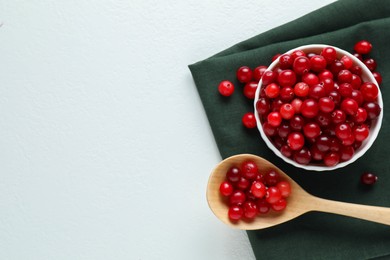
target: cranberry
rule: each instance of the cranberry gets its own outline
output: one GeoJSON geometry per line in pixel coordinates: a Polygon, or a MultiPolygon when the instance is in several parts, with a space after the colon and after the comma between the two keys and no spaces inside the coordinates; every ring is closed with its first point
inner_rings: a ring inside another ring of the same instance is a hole
{"type": "Polygon", "coordinates": [[[378,72],[374,72],[372,73],[375,79],[379,85],[382,83],[382,77],[380,73],[378,72]]]}
{"type": "Polygon", "coordinates": [[[270,186],[266,192],[265,198],[268,203],[272,204],[276,202],[282,198],[281,192],[280,191],[277,187],[273,186],[270,186]]]}
{"type": "Polygon", "coordinates": [[[330,113],[327,113],[320,111],[316,117],[315,120],[320,126],[322,128],[324,128],[324,130],[330,130],[332,129],[326,127],[329,127],[332,121],[332,118],[330,113]]]}
{"type": "Polygon", "coordinates": [[[257,206],[258,211],[260,214],[264,214],[268,213],[271,207],[269,203],[264,199],[260,199],[259,201],[258,199],[257,206]]]}
{"type": "Polygon", "coordinates": [[[284,54],[280,56],[279,57],[279,65],[281,69],[290,69],[292,66],[294,61],[290,54],[284,54]]]}
{"type": "Polygon", "coordinates": [[[339,92],[335,90],[333,92],[332,90],[329,94],[329,97],[335,102],[336,106],[341,102],[341,96],[339,92]]]}
{"type": "Polygon", "coordinates": [[[358,76],[361,76],[362,74],[362,68],[358,65],[354,65],[356,66],[352,66],[350,69],[350,71],[354,74],[358,76]]]}
{"type": "Polygon", "coordinates": [[[273,112],[279,112],[281,107],[284,103],[280,98],[275,98],[277,99],[274,99],[272,103],[271,108],[273,112]]]}
{"type": "Polygon", "coordinates": [[[287,205],[287,203],[286,199],[282,198],[281,199],[272,204],[271,203],[271,208],[275,211],[281,211],[285,209],[287,205]]]}
{"type": "Polygon", "coordinates": [[[332,47],[326,47],[322,50],[321,55],[324,57],[328,64],[334,63],[332,62],[337,58],[337,54],[336,50],[332,47]]]}
{"type": "Polygon", "coordinates": [[[332,122],[336,124],[345,122],[346,118],[346,114],[341,110],[337,109],[333,111],[331,115],[332,119],[332,122]]]}
{"type": "Polygon", "coordinates": [[[267,122],[263,123],[262,127],[264,132],[267,136],[274,136],[276,134],[277,128],[273,126],[267,122]]]}
{"type": "Polygon", "coordinates": [[[379,105],[377,103],[373,102],[368,102],[363,104],[363,107],[366,111],[368,115],[368,119],[372,120],[378,117],[381,111],[381,109],[379,105]]]}
{"type": "Polygon", "coordinates": [[[358,104],[354,99],[350,98],[345,98],[342,102],[340,107],[345,113],[351,115],[355,115],[357,111],[358,107],[358,104]]]}
{"type": "Polygon", "coordinates": [[[322,80],[320,84],[322,84],[327,94],[328,94],[332,91],[334,90],[334,84],[335,86],[333,79],[329,78],[326,78],[322,80]]]}
{"type": "Polygon", "coordinates": [[[354,46],[354,50],[358,53],[363,55],[366,54],[370,53],[371,49],[372,49],[372,45],[369,41],[365,40],[364,40],[357,42],[354,46]]]}
{"type": "Polygon", "coordinates": [[[262,84],[265,85],[271,84],[271,83],[275,82],[275,81],[277,77],[277,73],[273,71],[270,70],[268,71],[269,70],[265,71],[262,77],[262,84]]]}
{"type": "Polygon", "coordinates": [[[303,56],[300,56],[295,59],[293,63],[293,68],[294,72],[298,75],[301,75],[309,71],[311,66],[310,61],[307,57],[303,56]]]}
{"type": "Polygon", "coordinates": [[[282,121],[282,117],[279,112],[273,112],[269,113],[267,117],[268,123],[275,127],[276,127],[280,125],[282,121]]]}
{"type": "Polygon", "coordinates": [[[238,189],[242,190],[246,190],[250,185],[250,181],[247,179],[243,177],[240,177],[239,180],[236,185],[238,189]]]}
{"type": "Polygon", "coordinates": [[[289,158],[292,156],[293,152],[291,148],[287,145],[283,145],[280,149],[281,154],[286,157],[289,158]]]}
{"type": "Polygon", "coordinates": [[[257,214],[258,212],[256,203],[252,201],[245,201],[243,205],[244,212],[244,216],[249,219],[253,219],[257,214]]]}
{"type": "Polygon", "coordinates": [[[286,122],[282,122],[282,123],[277,129],[278,135],[282,138],[286,138],[291,131],[291,127],[289,123],[285,121],[286,122]]]}
{"type": "Polygon", "coordinates": [[[316,85],[316,84],[320,83],[320,81],[317,75],[313,73],[309,73],[311,72],[307,73],[306,73],[302,75],[302,82],[303,82],[309,85],[310,86],[316,85]]]}
{"type": "Polygon", "coordinates": [[[342,97],[350,97],[352,96],[353,88],[351,84],[347,83],[343,83],[339,85],[339,89],[338,91],[342,97]]]}
{"type": "Polygon", "coordinates": [[[305,125],[303,129],[304,135],[309,138],[314,138],[318,137],[321,133],[321,129],[319,125],[315,123],[309,123],[305,125]]]}
{"type": "Polygon", "coordinates": [[[306,97],[309,93],[310,89],[309,85],[303,82],[298,82],[294,87],[294,92],[296,96],[302,97],[306,97]]]}
{"type": "Polygon", "coordinates": [[[353,134],[350,135],[350,136],[345,139],[342,140],[342,145],[347,146],[353,145],[355,141],[355,138],[353,134]]]}
{"type": "Polygon", "coordinates": [[[279,96],[280,91],[280,87],[276,83],[272,83],[268,85],[267,85],[265,89],[265,93],[268,98],[275,98],[279,96]]]}
{"type": "Polygon", "coordinates": [[[299,150],[303,147],[305,142],[304,137],[301,132],[293,132],[289,134],[287,138],[287,145],[293,150],[299,150]]]}
{"type": "Polygon", "coordinates": [[[300,50],[296,50],[292,52],[291,55],[291,56],[294,61],[298,58],[301,57],[305,57],[306,55],[304,51],[300,50]]]}
{"type": "Polygon", "coordinates": [[[260,66],[256,67],[253,71],[253,79],[257,82],[259,82],[262,77],[264,73],[267,69],[267,66],[260,66]]]}
{"type": "Polygon", "coordinates": [[[368,116],[367,111],[363,108],[359,107],[356,113],[353,117],[353,121],[357,123],[364,123],[366,120],[368,116]]]}
{"type": "Polygon", "coordinates": [[[294,97],[294,92],[293,88],[289,87],[285,87],[280,90],[280,99],[284,102],[290,102],[294,97]]]}
{"type": "Polygon", "coordinates": [[[363,124],[358,126],[357,126],[353,129],[354,137],[355,135],[355,140],[362,142],[363,141],[368,137],[369,133],[369,129],[367,125],[363,124]]]}
{"type": "Polygon", "coordinates": [[[239,180],[241,176],[241,172],[239,168],[235,166],[231,166],[233,167],[230,167],[226,174],[226,177],[229,182],[233,183],[237,183],[239,180]]]}
{"type": "Polygon", "coordinates": [[[312,147],[311,145],[310,152],[313,160],[322,161],[324,157],[324,152],[321,152],[318,148],[317,146],[313,145],[312,147]]]}
{"type": "Polygon", "coordinates": [[[303,165],[307,165],[311,160],[311,154],[309,150],[306,148],[304,147],[300,150],[295,152],[294,155],[294,160],[298,163],[303,165]]]}
{"type": "Polygon", "coordinates": [[[241,172],[244,177],[248,179],[255,179],[258,173],[258,168],[255,162],[250,160],[246,160],[248,161],[244,161],[241,165],[241,172]]]}
{"type": "Polygon", "coordinates": [[[378,96],[379,91],[377,85],[371,82],[366,82],[362,84],[360,90],[362,94],[365,101],[375,101],[378,96]]]}
{"type": "Polygon", "coordinates": [[[311,99],[308,99],[304,100],[301,107],[301,111],[302,115],[306,117],[307,118],[311,118],[315,117],[318,113],[319,109],[318,104],[315,100],[311,99]]]}
{"type": "Polygon", "coordinates": [[[325,69],[327,65],[327,61],[324,56],[318,55],[314,55],[314,56],[310,58],[311,67],[311,71],[312,70],[316,72],[319,72],[324,70],[325,69]]]}
{"type": "Polygon", "coordinates": [[[271,108],[270,101],[268,99],[264,98],[259,98],[257,102],[256,103],[256,108],[257,112],[261,115],[264,115],[269,113],[271,108]]]}
{"type": "Polygon", "coordinates": [[[295,112],[294,108],[291,104],[287,103],[286,103],[282,105],[280,109],[280,113],[282,117],[282,118],[286,119],[290,119],[294,116],[295,112]]]}
{"type": "Polygon", "coordinates": [[[352,130],[349,124],[345,123],[341,123],[336,126],[335,133],[337,137],[341,140],[347,139],[352,133],[352,130]]]}
{"type": "Polygon", "coordinates": [[[320,99],[322,97],[326,96],[326,91],[322,84],[318,84],[316,85],[315,85],[310,88],[309,95],[310,97],[316,100],[320,99]]]}
{"type": "Polygon", "coordinates": [[[318,75],[319,79],[321,80],[328,79],[332,79],[333,81],[334,77],[331,71],[324,69],[326,70],[321,71],[318,75]]]}
{"type": "Polygon", "coordinates": [[[338,60],[336,60],[330,65],[329,69],[334,75],[336,78],[337,76],[338,75],[340,71],[344,70],[345,68],[342,62],[338,60]]]}
{"type": "Polygon", "coordinates": [[[352,74],[352,78],[351,85],[353,89],[359,89],[361,85],[362,81],[360,77],[361,76],[355,75],[357,74],[352,74]]]}
{"type": "Polygon", "coordinates": [[[232,82],[225,80],[221,82],[220,82],[218,86],[218,90],[221,95],[226,96],[231,96],[233,94],[234,90],[234,86],[232,82]]]}
{"type": "Polygon", "coordinates": [[[286,198],[290,196],[291,192],[291,186],[289,182],[285,181],[282,181],[278,182],[276,186],[277,186],[278,190],[279,189],[282,196],[282,197],[286,198]]]}
{"type": "Polygon", "coordinates": [[[353,75],[349,70],[345,69],[343,70],[342,70],[338,73],[337,78],[340,83],[351,83],[352,79],[352,75],[353,75]]]}
{"type": "Polygon", "coordinates": [[[354,89],[352,92],[351,98],[355,100],[359,106],[363,104],[364,100],[363,96],[360,90],[358,90],[354,89]]]}
{"type": "Polygon", "coordinates": [[[244,96],[248,98],[249,99],[254,99],[255,97],[255,95],[258,85],[256,82],[252,81],[247,83],[246,83],[243,90],[244,96]]]}
{"type": "Polygon", "coordinates": [[[327,97],[321,97],[318,104],[320,110],[326,113],[329,113],[333,111],[335,107],[335,103],[334,102],[331,98],[327,97]]]}
{"type": "Polygon", "coordinates": [[[361,61],[363,61],[363,56],[362,55],[358,53],[354,53],[353,56],[354,56],[361,61]]]}
{"type": "Polygon", "coordinates": [[[263,182],[256,181],[252,183],[251,189],[251,193],[252,193],[254,197],[259,198],[263,198],[265,195],[266,191],[266,187],[263,182]]]}
{"type": "Polygon", "coordinates": [[[320,135],[316,140],[314,145],[317,147],[320,152],[325,152],[329,151],[332,144],[331,139],[329,136],[322,134],[324,135],[320,135]]]}
{"type": "Polygon", "coordinates": [[[224,196],[230,196],[233,192],[233,185],[230,183],[226,181],[225,181],[221,183],[220,188],[220,193],[224,196]]]}
{"type": "Polygon", "coordinates": [[[340,60],[343,64],[346,69],[348,69],[352,67],[353,65],[353,61],[349,56],[343,55],[345,56],[342,56],[340,60]]]}
{"type": "Polygon", "coordinates": [[[228,214],[229,219],[233,221],[234,221],[238,220],[242,218],[244,214],[244,210],[240,206],[236,205],[229,207],[228,214]]]}
{"type": "Polygon", "coordinates": [[[240,190],[236,190],[230,195],[229,199],[230,205],[240,205],[245,202],[246,198],[246,196],[244,192],[240,190]]]}
{"type": "Polygon", "coordinates": [[[255,116],[253,112],[249,112],[243,115],[245,116],[242,117],[242,121],[243,125],[247,128],[255,128],[256,126],[257,125],[255,116]]]}
{"type": "Polygon", "coordinates": [[[366,185],[371,185],[375,183],[378,179],[378,177],[374,174],[369,172],[365,172],[361,175],[361,179],[360,177],[362,183],[366,185]]]}
{"type": "Polygon", "coordinates": [[[294,115],[290,120],[290,125],[293,130],[298,131],[302,130],[303,127],[305,123],[305,121],[303,117],[299,115],[294,115]]]}
{"type": "Polygon", "coordinates": [[[302,100],[301,100],[297,98],[293,100],[292,99],[291,105],[294,107],[295,113],[300,113],[301,110],[302,100]]]}
{"type": "Polygon", "coordinates": [[[242,83],[246,83],[252,80],[252,74],[253,74],[251,69],[250,68],[246,66],[242,66],[237,70],[236,75],[237,79],[242,83]]]}
{"type": "Polygon", "coordinates": [[[288,70],[283,70],[278,76],[278,81],[280,85],[281,86],[283,87],[290,86],[290,87],[294,85],[295,84],[297,79],[296,76],[295,72],[291,70],[287,69],[288,70]]]}
{"type": "Polygon", "coordinates": [[[369,59],[365,59],[363,62],[370,71],[375,71],[375,70],[377,66],[377,64],[375,60],[371,58],[367,58],[369,59]]]}
{"type": "Polygon", "coordinates": [[[340,157],[341,161],[347,161],[351,159],[353,157],[354,153],[354,148],[351,146],[342,146],[340,154],[340,157]]]}
{"type": "Polygon", "coordinates": [[[340,158],[339,154],[334,152],[331,152],[325,155],[323,160],[325,165],[330,166],[334,166],[339,163],[340,159],[340,158]]]}
{"type": "Polygon", "coordinates": [[[280,180],[280,175],[277,171],[273,170],[272,170],[268,172],[264,175],[265,183],[269,186],[275,186],[280,180]]]}

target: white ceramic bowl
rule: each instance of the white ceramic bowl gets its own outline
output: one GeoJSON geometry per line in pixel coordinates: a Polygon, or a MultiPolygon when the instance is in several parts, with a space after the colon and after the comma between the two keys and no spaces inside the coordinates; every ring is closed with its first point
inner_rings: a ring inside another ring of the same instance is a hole
{"type": "MultiPolygon", "coordinates": [[[[256,103],[259,98],[260,90],[262,86],[262,80],[259,82],[254,101],[254,107],[257,126],[262,138],[270,149],[279,157],[283,159],[286,162],[297,167],[308,170],[321,171],[327,171],[340,168],[352,163],[362,156],[371,146],[375,140],[381,127],[383,116],[383,102],[381,93],[377,82],[369,69],[358,59],[349,52],[333,46],[320,44],[312,44],[298,47],[287,52],[286,53],[290,54],[296,50],[301,50],[307,53],[314,53],[319,54],[324,47],[332,47],[337,50],[338,59],[345,55],[346,55],[352,59],[355,65],[359,65],[363,71],[361,77],[364,81],[368,81],[376,83],[379,89],[378,100],[377,102],[382,109],[380,114],[377,119],[373,120],[372,123],[369,136],[355,152],[353,156],[350,160],[338,163],[337,165],[331,167],[320,164],[314,164],[302,165],[287,157],[281,154],[281,152],[276,148],[265,134],[262,127],[262,123],[256,110],[256,103]]],[[[278,64],[278,58],[275,61],[271,63],[267,70],[273,70],[278,64]]]]}

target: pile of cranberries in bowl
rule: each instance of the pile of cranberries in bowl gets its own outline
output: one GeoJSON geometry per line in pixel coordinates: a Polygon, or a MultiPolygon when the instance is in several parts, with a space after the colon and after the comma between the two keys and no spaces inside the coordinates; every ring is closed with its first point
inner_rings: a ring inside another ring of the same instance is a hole
{"type": "MultiPolygon", "coordinates": [[[[373,143],[379,131],[383,115],[383,106],[381,94],[375,77],[367,65],[360,61],[358,57],[336,47],[316,44],[299,47],[277,57],[263,74],[255,94],[254,104],[256,123],[262,137],[270,149],[285,161],[298,167],[310,170],[332,170],[349,164],[364,154],[373,143]]],[[[371,46],[361,46],[363,54],[369,53],[371,46]]]]}

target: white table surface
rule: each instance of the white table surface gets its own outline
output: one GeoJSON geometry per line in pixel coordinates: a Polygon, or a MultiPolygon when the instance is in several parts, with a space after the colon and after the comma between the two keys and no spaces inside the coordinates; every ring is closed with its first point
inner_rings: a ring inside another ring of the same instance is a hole
{"type": "Polygon", "coordinates": [[[26,1],[2,0],[0,6],[0,90],[0,259],[255,259],[245,232],[230,229],[218,221],[208,208],[205,197],[205,188],[210,171],[221,159],[187,65],[208,57],[236,43],[299,17],[335,0],[311,1],[298,0],[228,1],[188,0],[182,1],[123,0],[99,1],[26,1]]]}

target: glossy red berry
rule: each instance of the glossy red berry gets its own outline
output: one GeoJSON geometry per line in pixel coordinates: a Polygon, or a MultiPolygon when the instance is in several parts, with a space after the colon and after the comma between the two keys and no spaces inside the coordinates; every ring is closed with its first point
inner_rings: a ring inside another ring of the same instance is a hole
{"type": "Polygon", "coordinates": [[[374,72],[372,73],[375,79],[379,85],[382,83],[382,77],[380,73],[378,72],[374,72]]]}
{"type": "Polygon", "coordinates": [[[279,189],[282,196],[282,197],[286,198],[290,196],[291,192],[291,186],[289,182],[285,181],[282,181],[278,182],[276,186],[277,186],[278,190],[279,189]]]}
{"type": "Polygon", "coordinates": [[[275,211],[281,211],[285,209],[287,205],[287,203],[286,199],[282,198],[281,199],[272,204],[271,203],[271,208],[275,211]]]}
{"type": "Polygon", "coordinates": [[[342,140],[346,139],[352,134],[352,130],[349,124],[345,123],[340,123],[342,124],[338,124],[335,129],[335,133],[338,138],[342,140]]]}
{"type": "Polygon", "coordinates": [[[308,96],[310,89],[309,85],[303,82],[299,82],[295,84],[294,89],[294,94],[299,97],[304,97],[308,96]]]}
{"type": "Polygon", "coordinates": [[[358,108],[358,104],[354,99],[350,98],[345,98],[341,103],[341,109],[347,114],[352,116],[356,114],[358,108]]]}
{"type": "Polygon", "coordinates": [[[329,113],[333,111],[335,107],[335,103],[334,102],[331,98],[327,97],[322,97],[323,98],[320,98],[318,103],[319,107],[319,110],[326,113],[329,113]]]}
{"type": "Polygon", "coordinates": [[[371,58],[367,58],[369,59],[365,59],[363,62],[370,71],[375,71],[376,67],[377,69],[377,64],[375,60],[371,58]]]}
{"type": "Polygon", "coordinates": [[[378,179],[378,178],[375,174],[368,172],[364,172],[361,176],[361,178],[360,179],[363,184],[368,185],[373,185],[378,179]]]}
{"type": "Polygon", "coordinates": [[[268,85],[267,85],[265,89],[265,93],[268,98],[275,98],[279,96],[280,91],[280,87],[276,83],[272,83],[268,85]]]}
{"type": "Polygon", "coordinates": [[[244,161],[241,165],[241,173],[245,178],[250,179],[255,179],[258,173],[258,168],[255,162],[251,160],[246,160],[248,161],[244,161]]]}
{"type": "Polygon", "coordinates": [[[312,70],[316,72],[320,72],[322,71],[326,68],[327,64],[327,61],[323,56],[319,55],[314,55],[314,56],[310,58],[311,67],[311,71],[312,70]]]}
{"type": "Polygon", "coordinates": [[[243,92],[244,96],[248,98],[249,99],[253,99],[255,98],[255,94],[258,86],[258,83],[253,81],[249,81],[251,82],[246,83],[244,87],[243,92]]]}
{"type": "Polygon", "coordinates": [[[269,171],[264,175],[264,178],[266,185],[271,186],[275,186],[280,180],[280,175],[277,171],[273,170],[269,171]]]}
{"type": "Polygon", "coordinates": [[[356,126],[353,130],[353,133],[355,137],[355,140],[362,142],[363,141],[369,136],[369,129],[368,125],[364,124],[356,126]]]}
{"type": "Polygon", "coordinates": [[[249,112],[245,114],[244,115],[242,118],[242,122],[245,127],[250,129],[251,128],[255,128],[257,124],[255,116],[253,112],[249,112]]]}
{"type": "Polygon", "coordinates": [[[372,120],[377,118],[381,112],[381,108],[380,107],[377,103],[373,102],[368,102],[363,104],[363,107],[366,111],[368,116],[368,119],[372,120]]]}
{"type": "Polygon", "coordinates": [[[271,207],[269,203],[264,199],[266,198],[258,200],[257,205],[258,212],[261,214],[265,214],[268,213],[271,207]]]}
{"type": "Polygon", "coordinates": [[[220,188],[220,193],[224,196],[230,196],[233,192],[233,185],[229,182],[225,181],[221,183],[220,188]]]}
{"type": "Polygon", "coordinates": [[[294,61],[290,54],[284,54],[280,56],[279,57],[279,65],[281,69],[290,69],[292,66],[294,61]]]}
{"type": "Polygon", "coordinates": [[[236,73],[236,76],[239,82],[240,81],[242,83],[246,83],[252,80],[252,76],[253,74],[252,70],[248,67],[247,66],[243,66],[239,68],[236,73]]]}
{"type": "Polygon", "coordinates": [[[230,207],[229,206],[228,215],[229,219],[233,221],[235,221],[239,220],[243,217],[244,213],[244,211],[241,206],[235,205],[230,207]]]}
{"type": "Polygon", "coordinates": [[[264,73],[267,69],[267,66],[260,66],[256,67],[253,71],[253,79],[254,79],[256,83],[258,83],[262,77],[264,73]]]}
{"type": "Polygon", "coordinates": [[[232,82],[225,80],[221,82],[220,82],[218,86],[218,90],[221,95],[226,96],[231,96],[233,94],[234,90],[234,86],[232,82]]]}
{"type": "Polygon", "coordinates": [[[229,168],[226,174],[226,177],[229,182],[233,183],[237,183],[239,180],[241,176],[241,172],[239,168],[235,166],[233,166],[229,168]]]}
{"type": "Polygon", "coordinates": [[[300,56],[295,59],[293,63],[293,68],[294,72],[298,75],[301,75],[309,71],[311,66],[310,60],[306,57],[304,56],[300,56]]]}
{"type": "Polygon", "coordinates": [[[304,135],[309,138],[314,138],[318,137],[321,133],[321,129],[319,125],[316,123],[312,122],[307,124],[306,124],[303,129],[304,135]]]}
{"type": "Polygon", "coordinates": [[[272,204],[276,202],[282,198],[282,196],[279,189],[277,187],[273,186],[270,186],[266,192],[265,198],[268,203],[272,204]]]}
{"type": "Polygon", "coordinates": [[[245,201],[242,207],[244,211],[244,216],[249,219],[251,219],[255,218],[258,212],[256,203],[252,201],[245,201]]]}
{"type": "Polygon", "coordinates": [[[371,82],[366,82],[362,84],[360,90],[363,96],[364,100],[369,102],[374,101],[375,101],[378,96],[379,91],[377,85],[371,82]]]}
{"type": "Polygon", "coordinates": [[[293,156],[293,158],[296,162],[300,164],[305,165],[309,164],[312,158],[311,159],[311,155],[310,150],[309,150],[305,147],[302,148],[302,149],[295,152],[293,156]]]}
{"type": "Polygon", "coordinates": [[[327,62],[327,64],[329,64],[333,63],[336,58],[337,58],[337,54],[336,50],[332,47],[326,47],[322,50],[321,54],[325,59],[327,62]]]}
{"type": "Polygon", "coordinates": [[[313,118],[317,115],[319,110],[318,103],[313,99],[307,99],[303,101],[301,108],[301,113],[304,117],[309,118],[313,118]]]}
{"type": "Polygon", "coordinates": [[[279,126],[280,125],[282,121],[282,117],[280,113],[278,112],[272,112],[268,114],[267,119],[269,124],[275,127],[279,126]]]}
{"type": "Polygon", "coordinates": [[[299,150],[304,146],[305,140],[303,134],[299,132],[293,132],[288,135],[287,142],[288,146],[293,150],[299,150]]]}
{"type": "Polygon", "coordinates": [[[240,205],[245,202],[246,198],[246,196],[244,192],[240,190],[237,190],[232,193],[229,198],[230,204],[231,205],[240,205]]]}
{"type": "Polygon", "coordinates": [[[354,46],[354,50],[358,53],[364,55],[370,53],[370,52],[372,49],[372,45],[369,41],[365,40],[364,40],[357,42],[354,46]]]}
{"type": "Polygon", "coordinates": [[[283,70],[278,76],[278,81],[280,85],[280,86],[285,87],[290,86],[290,87],[294,85],[295,84],[297,79],[296,76],[295,72],[289,69],[285,70],[283,70]]]}
{"type": "Polygon", "coordinates": [[[340,157],[338,153],[334,152],[331,152],[325,155],[323,160],[325,165],[328,166],[334,166],[339,163],[340,159],[340,157]]]}
{"type": "Polygon", "coordinates": [[[291,104],[287,103],[286,103],[282,105],[280,109],[280,115],[281,115],[283,119],[287,119],[287,120],[292,118],[294,116],[295,112],[294,108],[291,104]]]}
{"type": "Polygon", "coordinates": [[[256,181],[252,183],[251,188],[251,193],[252,193],[254,197],[259,198],[263,198],[265,196],[266,192],[266,187],[264,183],[257,181],[256,181]]]}

